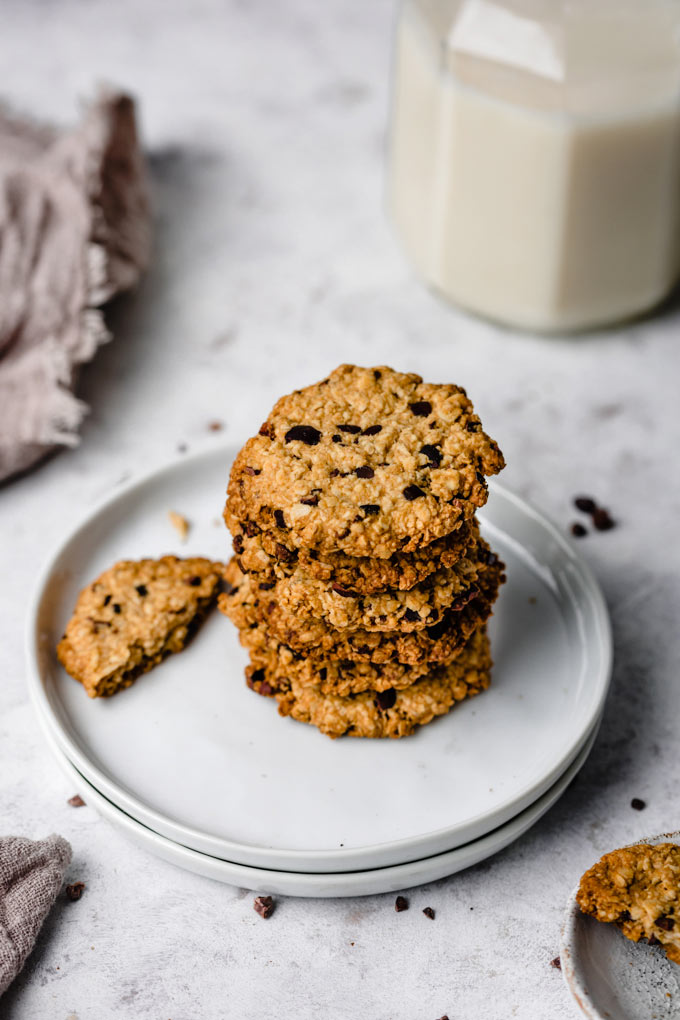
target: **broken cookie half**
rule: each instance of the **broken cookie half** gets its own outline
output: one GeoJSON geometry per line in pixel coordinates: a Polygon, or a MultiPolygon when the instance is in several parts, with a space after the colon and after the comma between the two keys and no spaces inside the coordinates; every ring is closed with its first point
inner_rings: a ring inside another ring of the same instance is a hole
{"type": "Polygon", "coordinates": [[[661,944],[670,960],[680,965],[680,846],[673,843],[661,843],[657,845],[641,844],[613,851],[605,855],[582,876],[576,898],[580,910],[600,921],[616,923],[626,937],[635,942],[644,940],[651,944],[661,944]]]}
{"type": "Polygon", "coordinates": [[[180,558],[168,555],[156,560],[121,561],[103,573],[79,595],[74,612],[57,647],[58,658],[68,673],[82,684],[90,697],[109,696],[132,684],[136,677],[149,670],[171,653],[181,651],[193,635],[216,600],[224,565],[205,558],[180,558]]]}

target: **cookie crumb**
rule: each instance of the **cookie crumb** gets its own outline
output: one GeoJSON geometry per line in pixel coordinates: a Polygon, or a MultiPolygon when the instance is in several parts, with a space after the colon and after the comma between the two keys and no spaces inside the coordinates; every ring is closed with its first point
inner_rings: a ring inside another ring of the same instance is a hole
{"type": "Polygon", "coordinates": [[[395,904],[395,912],[401,912],[407,910],[409,906],[408,900],[403,896],[400,895],[396,897],[395,904]]]}
{"type": "Polygon", "coordinates": [[[558,970],[561,970],[561,961],[560,956],[557,956],[550,961],[550,966],[558,970]]]}
{"type": "Polygon", "coordinates": [[[444,1015],[438,1020],[449,1020],[448,1015],[444,1015]]]}
{"type": "Polygon", "coordinates": [[[223,422],[218,420],[214,420],[209,423],[208,427],[209,431],[216,432],[221,431],[224,427],[223,422]]]}
{"type": "Polygon", "coordinates": [[[186,542],[190,528],[190,524],[187,518],[175,511],[169,511],[168,518],[171,524],[177,531],[182,542],[186,542]]]}
{"type": "Polygon", "coordinates": [[[84,890],[86,887],[84,882],[76,882],[66,886],[65,891],[67,898],[71,901],[76,901],[80,899],[84,890]]]}
{"type": "Polygon", "coordinates": [[[584,513],[591,514],[595,512],[597,508],[597,504],[592,498],[584,496],[579,496],[574,498],[574,504],[577,509],[584,513]]]}
{"type": "Polygon", "coordinates": [[[428,906],[422,910],[424,915],[430,919],[435,920],[435,913],[434,909],[428,906]]]}
{"type": "Polygon", "coordinates": [[[588,534],[587,530],[582,524],[578,522],[573,522],[570,528],[571,534],[575,537],[583,537],[588,534]]]}
{"type": "Polygon", "coordinates": [[[262,918],[267,919],[272,915],[275,909],[275,904],[272,896],[259,896],[254,899],[253,908],[262,918]]]}
{"type": "Polygon", "coordinates": [[[69,798],[67,802],[70,806],[74,807],[78,807],[85,806],[85,801],[77,794],[69,798]]]}
{"type": "Polygon", "coordinates": [[[631,800],[631,808],[637,811],[643,811],[646,807],[646,802],[641,799],[636,797],[631,800]]]}

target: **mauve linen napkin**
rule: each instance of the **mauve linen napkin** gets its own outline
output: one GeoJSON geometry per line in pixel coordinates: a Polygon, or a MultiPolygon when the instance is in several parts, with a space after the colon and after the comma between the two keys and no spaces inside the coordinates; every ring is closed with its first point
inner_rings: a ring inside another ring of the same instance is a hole
{"type": "Polygon", "coordinates": [[[0,837],[0,996],[17,975],[30,952],[40,929],[59,892],[72,855],[69,843],[59,835],[53,835],[38,841],[12,836],[0,837]]]}
{"type": "Polygon", "coordinates": [[[99,345],[109,338],[100,307],[115,294],[134,285],[149,261],[151,228],[144,162],[138,142],[133,99],[123,93],[107,91],[90,106],[77,129],[60,132],[0,113],[0,481],[31,466],[55,445],[74,445],[78,443],[77,429],[87,408],[72,392],[77,366],[91,359],[99,345]]]}

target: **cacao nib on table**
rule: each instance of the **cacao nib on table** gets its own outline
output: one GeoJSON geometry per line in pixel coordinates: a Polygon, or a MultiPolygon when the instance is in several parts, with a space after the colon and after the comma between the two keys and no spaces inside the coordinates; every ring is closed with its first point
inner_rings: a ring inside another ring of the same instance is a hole
{"type": "Polygon", "coordinates": [[[597,508],[594,512],[592,516],[594,526],[597,530],[602,531],[609,530],[615,527],[615,522],[612,518],[607,510],[602,508],[597,508]]]}
{"type": "MultiPolygon", "coordinates": [[[[611,516],[608,510],[599,506],[595,500],[587,496],[579,496],[574,499],[574,505],[582,512],[590,515],[594,526],[596,530],[603,531],[610,530],[616,526],[616,522],[611,516]]],[[[574,524],[571,529],[573,534],[579,537],[586,534],[586,530],[575,530],[583,526],[574,524]]]]}
{"type": "Polygon", "coordinates": [[[275,909],[275,904],[272,896],[259,896],[254,899],[253,908],[262,918],[267,919],[272,915],[275,909]]]}
{"type": "Polygon", "coordinates": [[[65,891],[67,898],[72,902],[80,899],[86,887],[84,882],[76,882],[66,886],[65,891]]]}

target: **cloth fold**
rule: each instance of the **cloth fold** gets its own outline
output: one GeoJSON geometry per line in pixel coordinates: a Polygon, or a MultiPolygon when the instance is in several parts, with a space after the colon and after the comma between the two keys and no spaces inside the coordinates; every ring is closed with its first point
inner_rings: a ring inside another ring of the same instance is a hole
{"type": "Polygon", "coordinates": [[[150,258],[151,224],[144,162],[138,142],[134,101],[124,93],[107,91],[88,108],[79,127],[65,133],[0,114],[0,481],[31,466],[55,445],[77,445],[77,429],[87,409],[72,393],[77,366],[93,357],[99,345],[109,339],[100,307],[116,294],[135,285],[150,258]]]}
{"type": "Polygon", "coordinates": [[[4,992],[20,971],[34,944],[41,927],[59,892],[72,855],[70,844],[60,836],[53,834],[42,840],[33,841],[23,837],[8,836],[0,838],[0,996],[4,992]]]}

